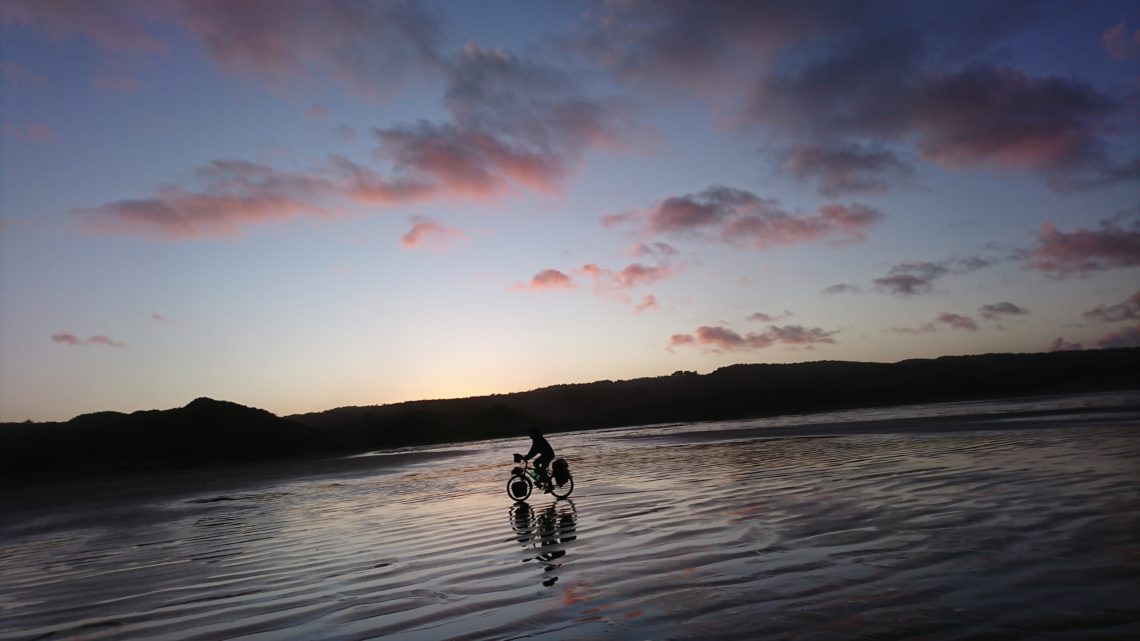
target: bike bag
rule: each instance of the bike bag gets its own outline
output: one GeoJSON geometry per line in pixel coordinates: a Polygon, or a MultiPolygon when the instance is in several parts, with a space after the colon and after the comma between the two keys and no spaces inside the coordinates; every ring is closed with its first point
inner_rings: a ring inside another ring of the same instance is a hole
{"type": "Polygon", "coordinates": [[[565,484],[570,479],[570,474],[568,462],[564,458],[559,458],[552,462],[552,475],[556,484],[560,486],[565,484]]]}

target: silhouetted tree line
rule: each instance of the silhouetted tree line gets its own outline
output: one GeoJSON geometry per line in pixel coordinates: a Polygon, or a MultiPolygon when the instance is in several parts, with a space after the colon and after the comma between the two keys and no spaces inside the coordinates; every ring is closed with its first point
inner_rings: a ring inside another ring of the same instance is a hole
{"type": "Polygon", "coordinates": [[[561,385],[524,392],[459,399],[415,401],[381,406],[348,407],[281,418],[263,410],[202,398],[182,408],[130,413],[103,412],[83,415],[62,423],[12,423],[0,425],[0,476],[28,478],[124,471],[141,472],[224,463],[356,452],[400,446],[520,436],[532,425],[547,432],[648,424],[733,419],[885,405],[1121,389],[1140,389],[1140,348],[1029,354],[997,354],[908,360],[889,364],[828,361],[794,364],[731,365],[704,375],[680,371],[662,377],[561,385]]]}

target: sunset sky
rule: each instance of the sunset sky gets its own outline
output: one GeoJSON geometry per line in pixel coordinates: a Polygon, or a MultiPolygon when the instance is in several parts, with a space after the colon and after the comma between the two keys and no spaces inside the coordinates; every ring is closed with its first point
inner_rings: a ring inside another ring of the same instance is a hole
{"type": "Polygon", "coordinates": [[[733,363],[829,360],[889,361],[943,355],[1140,345],[1140,5],[1133,0],[1090,2],[531,2],[402,2],[5,0],[0,18],[0,420],[64,420],[89,411],[170,408],[205,395],[288,414],[336,407],[519,391],[555,384],[712,370],[733,363]]]}

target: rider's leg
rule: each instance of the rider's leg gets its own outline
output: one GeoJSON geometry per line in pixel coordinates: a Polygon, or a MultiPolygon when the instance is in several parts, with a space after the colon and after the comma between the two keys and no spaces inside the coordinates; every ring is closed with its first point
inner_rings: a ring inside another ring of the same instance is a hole
{"type": "Polygon", "coordinates": [[[548,487],[551,485],[550,478],[548,472],[549,459],[540,455],[534,459],[535,468],[539,474],[540,482],[548,487]]]}

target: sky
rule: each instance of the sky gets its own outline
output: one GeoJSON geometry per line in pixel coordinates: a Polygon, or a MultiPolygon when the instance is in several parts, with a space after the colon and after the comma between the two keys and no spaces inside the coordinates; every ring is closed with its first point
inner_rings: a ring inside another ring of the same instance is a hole
{"type": "Polygon", "coordinates": [[[345,406],[506,393],[551,385],[711,371],[730,364],[849,360],[886,362],[948,355],[1140,346],[1140,6],[1133,1],[1033,2],[808,1],[732,2],[637,1],[317,2],[294,0],[5,0],[0,18],[0,421],[63,420],[88,412],[171,408],[203,395],[288,414],[345,406]]]}

